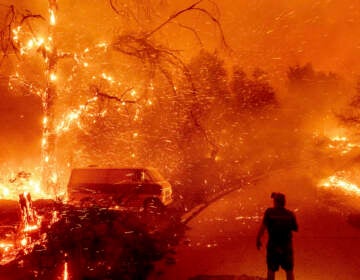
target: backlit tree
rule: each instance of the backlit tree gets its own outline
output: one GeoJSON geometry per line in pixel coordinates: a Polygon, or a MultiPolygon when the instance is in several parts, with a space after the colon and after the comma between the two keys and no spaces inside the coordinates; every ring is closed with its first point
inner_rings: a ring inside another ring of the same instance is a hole
{"type": "MultiPolygon", "coordinates": [[[[98,7],[69,2],[60,7],[56,0],[47,0],[47,14],[42,13],[45,7],[41,6],[39,14],[31,12],[31,2],[23,7],[12,5],[1,5],[4,11],[4,18],[1,28],[2,67],[8,79],[9,88],[16,92],[37,94],[42,101],[43,118],[42,147],[42,183],[48,193],[56,193],[59,179],[59,159],[62,167],[71,165],[75,159],[84,159],[80,152],[92,149],[97,155],[101,149],[113,149],[115,155],[122,143],[130,148],[121,150],[124,162],[136,161],[138,148],[144,141],[143,134],[137,130],[145,127],[149,131],[150,124],[146,125],[146,113],[151,112],[150,106],[162,104],[167,112],[172,99],[180,104],[182,98],[177,91],[179,81],[187,80],[190,96],[196,97],[196,90],[192,85],[191,74],[177,52],[165,46],[160,40],[169,26],[186,30],[198,40],[202,41],[199,35],[191,26],[181,22],[183,15],[192,13],[209,18],[219,30],[221,42],[226,46],[220,24],[216,17],[201,5],[206,1],[196,1],[191,5],[170,15],[167,19],[160,22],[155,20],[161,1],[134,1],[127,3],[120,1],[93,1],[98,7]],[[98,33],[85,27],[95,22],[98,33]],[[66,23],[66,16],[78,11],[79,20],[74,13],[66,23]],[[70,156],[64,156],[64,149],[72,149],[70,156]],[[69,133],[72,137],[64,138],[69,133]],[[81,143],[87,143],[87,148],[81,143]]],[[[170,115],[166,115],[158,122],[158,126],[172,123],[171,131],[174,135],[177,129],[175,122],[170,122],[170,115]]],[[[197,122],[197,115],[193,114],[192,122],[197,122]]]]}

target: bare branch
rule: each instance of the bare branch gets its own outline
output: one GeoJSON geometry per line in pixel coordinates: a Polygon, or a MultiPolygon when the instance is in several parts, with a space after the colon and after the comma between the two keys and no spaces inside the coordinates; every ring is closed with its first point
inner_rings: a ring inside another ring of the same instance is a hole
{"type": "MultiPolygon", "coordinates": [[[[227,49],[231,49],[230,48],[226,41],[222,27],[218,19],[211,13],[207,10],[203,8],[198,7],[198,5],[204,0],[199,0],[188,7],[173,14],[165,21],[162,23],[157,27],[145,35],[144,38],[148,38],[150,37],[158,31],[178,17],[185,13],[192,11],[197,11],[205,15],[211,19],[215,24],[219,30],[220,32],[221,40],[224,45],[227,49]]],[[[201,43],[201,39],[200,41],[198,36],[196,31],[188,27],[183,26],[181,27],[189,29],[195,34],[197,38],[201,43]]],[[[212,1],[208,1],[211,3],[217,8],[218,8],[216,4],[212,1]]]]}
{"type": "Polygon", "coordinates": [[[108,1],[110,2],[111,7],[117,14],[121,15],[119,11],[116,7],[113,2],[113,0],[108,1]]]}
{"type": "Polygon", "coordinates": [[[179,25],[182,28],[189,30],[193,33],[201,47],[203,47],[203,44],[199,35],[197,31],[192,28],[188,26],[178,23],[175,24],[179,25]]]}
{"type": "Polygon", "coordinates": [[[121,98],[127,94],[127,93],[133,89],[134,88],[130,88],[126,90],[122,93],[121,97],[113,96],[106,93],[102,92],[97,88],[99,87],[93,86],[93,88],[95,91],[95,96],[98,96],[103,97],[107,99],[114,100],[121,103],[127,103],[132,104],[137,103],[137,101],[129,100],[125,100],[121,98]]]}
{"type": "Polygon", "coordinates": [[[160,65],[159,67],[160,71],[164,76],[168,82],[172,91],[173,91],[174,95],[176,95],[175,85],[171,76],[171,74],[160,65]]]}
{"type": "Polygon", "coordinates": [[[216,25],[220,31],[220,35],[223,43],[226,48],[230,49],[230,48],[226,42],[223,30],[220,23],[217,18],[216,18],[210,13],[205,9],[201,8],[195,8],[192,10],[197,10],[207,15],[216,25]]]}
{"type": "Polygon", "coordinates": [[[184,9],[177,12],[169,17],[168,19],[153,30],[147,34],[146,34],[145,38],[147,38],[151,36],[159,30],[165,26],[170,22],[182,14],[187,12],[191,10],[196,6],[204,0],[199,0],[190,6],[184,9]]]}
{"type": "Polygon", "coordinates": [[[191,117],[193,122],[196,127],[204,136],[207,143],[211,145],[212,149],[212,153],[215,153],[215,157],[218,152],[219,148],[213,140],[214,139],[210,139],[210,137],[208,133],[200,123],[198,118],[195,114],[194,110],[192,109],[190,112],[191,117]]]}
{"type": "Polygon", "coordinates": [[[41,15],[37,15],[29,14],[27,15],[23,15],[22,20],[21,18],[20,25],[22,25],[26,20],[31,19],[40,19],[45,20],[45,18],[41,15]]]}
{"type": "Polygon", "coordinates": [[[187,12],[194,11],[205,15],[211,19],[219,30],[221,35],[221,39],[224,45],[228,48],[221,25],[218,19],[207,10],[197,6],[204,0],[199,0],[188,7],[173,14],[164,22],[150,32],[143,34],[127,34],[116,37],[112,45],[113,49],[126,55],[134,57],[144,62],[149,64],[149,71],[155,68],[164,76],[175,96],[176,94],[174,80],[170,72],[167,68],[170,66],[181,71],[186,79],[189,83],[191,95],[193,99],[193,104],[190,110],[189,120],[193,122],[194,127],[204,136],[204,138],[211,148],[212,154],[216,154],[219,149],[210,133],[204,128],[200,122],[201,109],[198,105],[199,103],[195,86],[190,72],[186,65],[177,55],[175,51],[159,45],[155,45],[150,38],[155,33],[168,24],[173,23],[177,24],[181,27],[189,30],[194,34],[202,47],[201,39],[196,30],[190,27],[173,21],[178,17],[187,12]]]}
{"type": "Polygon", "coordinates": [[[132,11],[131,9],[125,9],[127,10],[122,9],[122,10],[119,9],[114,1],[115,0],[108,0],[110,1],[110,5],[113,11],[120,16],[125,17],[131,18],[135,20],[135,22],[139,25],[140,23],[135,15],[132,11]]]}
{"type": "Polygon", "coordinates": [[[0,31],[0,40],[1,48],[3,55],[2,62],[7,55],[12,51],[18,54],[19,52],[19,47],[14,36],[13,32],[14,28],[23,26],[26,22],[26,24],[32,34],[34,34],[31,26],[29,22],[30,19],[39,19],[46,20],[41,15],[37,14],[32,14],[29,10],[21,11],[17,10],[14,5],[7,6],[8,10],[4,20],[3,28],[0,31]]]}

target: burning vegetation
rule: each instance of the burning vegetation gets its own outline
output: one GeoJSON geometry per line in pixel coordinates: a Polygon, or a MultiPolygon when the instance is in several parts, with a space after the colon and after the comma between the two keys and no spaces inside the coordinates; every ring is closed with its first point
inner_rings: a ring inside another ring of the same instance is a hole
{"type": "MultiPolygon", "coordinates": [[[[317,70],[308,62],[294,63],[272,55],[271,62],[275,66],[238,63],[250,58],[229,47],[219,7],[215,1],[196,0],[174,10],[167,1],[118,1],[93,0],[94,6],[74,1],[60,2],[49,0],[46,5],[35,0],[25,4],[10,0],[0,5],[0,41],[1,53],[0,70],[1,110],[3,131],[0,136],[0,143],[9,150],[0,154],[3,164],[0,171],[0,193],[3,223],[0,245],[3,274],[19,271],[19,278],[68,279],[100,279],[143,279],[152,264],[179,236],[174,230],[182,231],[179,220],[182,213],[200,204],[206,203],[258,177],[283,168],[300,168],[321,191],[338,190],[358,197],[360,181],[350,169],[357,165],[360,143],[358,138],[360,87],[339,73],[317,70]],[[79,208],[66,204],[66,188],[71,168],[90,166],[156,166],[173,185],[175,205],[165,217],[152,217],[95,206],[79,208]],[[8,138],[18,138],[20,126],[25,139],[9,144],[8,138]]],[[[292,22],[295,12],[289,11],[276,18],[277,22],[292,22]]],[[[265,34],[269,37],[275,30],[267,30],[265,34]]]]}

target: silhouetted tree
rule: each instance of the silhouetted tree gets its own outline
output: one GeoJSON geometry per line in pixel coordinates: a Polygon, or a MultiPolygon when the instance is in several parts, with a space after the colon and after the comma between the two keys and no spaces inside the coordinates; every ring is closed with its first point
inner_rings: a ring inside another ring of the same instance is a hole
{"type": "MultiPolygon", "coordinates": [[[[171,28],[183,29],[193,34],[197,42],[202,39],[197,31],[183,20],[185,14],[194,14],[210,20],[219,31],[221,44],[226,46],[221,26],[216,16],[205,7],[216,6],[212,1],[198,0],[175,12],[159,22],[159,17],[154,17],[159,11],[162,0],[140,1],[97,1],[102,9],[100,15],[106,18],[110,15],[115,17],[110,21],[104,20],[101,39],[89,30],[87,20],[92,22],[94,18],[90,15],[83,21],[79,20],[76,26],[63,24],[67,19],[66,8],[59,9],[57,0],[47,0],[49,14],[45,16],[30,12],[31,4],[18,8],[12,5],[1,5],[5,12],[0,27],[0,50],[2,66],[6,69],[10,86],[19,92],[24,87],[27,92],[39,95],[43,108],[43,138],[42,142],[43,160],[43,181],[50,191],[54,189],[54,184],[58,184],[60,165],[57,157],[64,153],[64,147],[68,147],[73,154],[67,158],[81,159],[81,151],[86,151],[93,147],[93,153],[99,156],[104,149],[117,158],[120,150],[115,148],[122,142],[124,147],[131,146],[121,158],[134,164],[138,162],[136,155],[141,154],[147,140],[146,132],[160,128],[167,130],[168,134],[157,142],[172,141],[176,140],[175,109],[182,97],[177,92],[179,80],[189,84],[191,99],[196,95],[188,69],[178,52],[169,48],[165,42],[165,30],[171,28]],[[70,132],[72,142],[75,134],[82,135],[83,149],[72,149],[64,135],[70,132]],[[148,116],[154,116],[156,111],[160,117],[154,126],[143,120],[148,116]],[[118,26],[115,36],[110,35],[114,30],[114,26],[118,26]],[[137,154],[135,146],[142,146],[137,154]],[[17,66],[8,69],[12,63],[17,66]],[[166,116],[165,112],[171,112],[170,116],[166,116]],[[153,104],[155,109],[148,109],[153,104]],[[108,138],[101,142],[101,137],[108,138]]],[[[82,7],[90,14],[94,11],[81,2],[73,4],[69,13],[74,17],[83,13],[82,7]]],[[[188,119],[193,122],[195,127],[202,131],[198,121],[199,114],[192,110],[188,119]]],[[[85,163],[80,160],[76,162],[64,160],[67,166],[85,163]]],[[[154,139],[160,137],[160,133],[152,135],[154,139]]]]}
{"type": "Polygon", "coordinates": [[[340,122],[345,125],[351,127],[360,127],[360,76],[359,76],[356,81],[355,89],[355,93],[352,97],[347,107],[340,113],[336,115],[340,122]]]}
{"type": "Polygon", "coordinates": [[[287,72],[287,75],[289,83],[288,85],[290,91],[302,91],[305,95],[308,91],[310,95],[312,91],[309,92],[310,89],[315,90],[324,90],[328,91],[333,89],[337,87],[339,83],[339,77],[335,73],[331,72],[326,73],[322,71],[315,71],[311,63],[306,64],[300,67],[300,65],[290,66],[287,72]]]}
{"type": "Polygon", "coordinates": [[[231,88],[233,93],[236,100],[236,108],[242,111],[253,112],[257,112],[264,109],[277,104],[276,96],[275,91],[271,86],[267,78],[267,74],[263,70],[259,69],[255,69],[252,74],[252,76],[250,79],[247,75],[243,70],[239,68],[234,68],[231,84],[231,88]]]}

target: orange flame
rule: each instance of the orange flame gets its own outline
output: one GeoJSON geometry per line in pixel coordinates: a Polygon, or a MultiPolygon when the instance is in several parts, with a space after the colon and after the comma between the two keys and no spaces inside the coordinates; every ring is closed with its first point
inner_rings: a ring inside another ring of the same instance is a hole
{"type": "Polygon", "coordinates": [[[321,182],[320,182],[319,186],[325,188],[331,188],[340,189],[350,194],[360,195],[360,188],[355,184],[341,178],[335,175],[331,176],[321,182]]]}
{"type": "Polygon", "coordinates": [[[50,9],[49,8],[50,20],[50,25],[54,26],[56,23],[56,19],[54,10],[50,9]]]}
{"type": "MultiPolygon", "coordinates": [[[[68,264],[66,260],[64,264],[64,265],[63,280],[69,280],[69,279],[68,264]]],[[[66,255],[65,256],[66,258],[66,255]]]]}
{"type": "Polygon", "coordinates": [[[356,143],[351,143],[347,137],[343,136],[335,136],[330,138],[330,140],[333,142],[328,145],[328,148],[333,149],[338,149],[342,150],[339,152],[343,155],[344,155],[350,152],[355,148],[360,147],[360,144],[356,143]]]}

